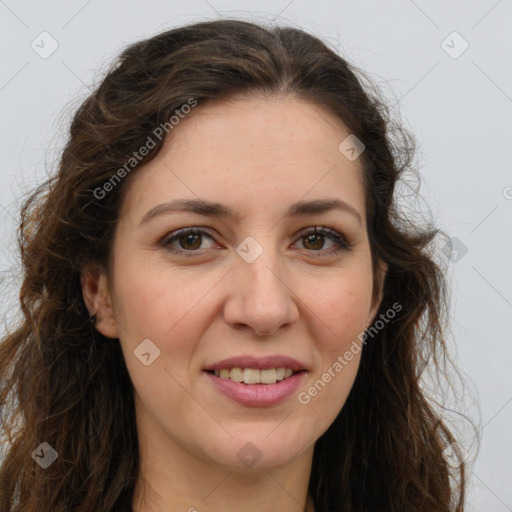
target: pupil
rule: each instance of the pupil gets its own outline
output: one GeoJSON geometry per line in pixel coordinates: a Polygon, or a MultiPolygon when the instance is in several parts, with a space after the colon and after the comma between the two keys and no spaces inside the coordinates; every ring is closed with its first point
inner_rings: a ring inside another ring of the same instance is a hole
{"type": "Polygon", "coordinates": [[[312,234],[307,237],[308,242],[309,244],[309,240],[313,239],[314,241],[316,238],[316,242],[317,243],[313,242],[313,245],[316,245],[319,241],[321,239],[322,235],[312,234]]]}
{"type": "MultiPolygon", "coordinates": [[[[191,243],[195,236],[195,238],[199,239],[200,235],[196,234],[189,234],[185,235],[181,238],[185,238],[185,245],[187,245],[190,241],[191,243]]],[[[192,247],[188,246],[183,248],[192,248],[194,249],[198,247],[196,242],[196,246],[192,247]]],[[[200,246],[200,243],[199,244],[200,246]]]]}

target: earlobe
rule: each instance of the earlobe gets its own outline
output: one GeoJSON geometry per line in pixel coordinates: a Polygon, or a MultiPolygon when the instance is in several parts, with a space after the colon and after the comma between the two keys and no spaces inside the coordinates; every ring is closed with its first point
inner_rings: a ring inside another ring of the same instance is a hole
{"type": "Polygon", "coordinates": [[[118,331],[112,304],[107,275],[104,270],[96,266],[87,266],[81,274],[82,295],[87,308],[91,317],[95,317],[95,327],[100,333],[109,338],[113,339],[118,338],[118,331]]]}

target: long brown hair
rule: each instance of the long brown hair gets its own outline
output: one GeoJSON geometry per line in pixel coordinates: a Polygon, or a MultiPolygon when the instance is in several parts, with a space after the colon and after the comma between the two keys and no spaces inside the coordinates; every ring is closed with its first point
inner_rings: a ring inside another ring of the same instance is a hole
{"type": "Polygon", "coordinates": [[[440,231],[430,225],[418,226],[404,216],[397,204],[396,185],[413,163],[415,140],[390,114],[390,110],[365,75],[314,36],[294,28],[268,27],[237,20],[220,20],[179,27],[127,47],[112,65],[104,78],[74,114],[57,173],[35,190],[22,206],[19,239],[23,270],[20,300],[23,317],[0,344],[1,378],[1,428],[9,442],[0,471],[0,511],[5,512],[104,512],[130,510],[140,466],[132,385],[118,341],[104,338],[92,324],[83,301],[80,276],[86,263],[107,266],[125,179],[119,179],[152,160],[160,149],[164,138],[152,137],[155,147],[139,162],[128,169],[125,162],[164,124],[192,98],[200,104],[250,93],[296,95],[339,117],[353,135],[365,144],[363,158],[367,227],[375,275],[379,260],[389,265],[382,289],[375,278],[375,295],[384,294],[377,317],[399,302],[402,310],[364,346],[357,377],[345,405],[329,429],[316,442],[309,488],[317,512],[463,511],[465,488],[465,463],[460,464],[453,475],[442,451],[456,440],[447,424],[437,415],[420,385],[421,371],[427,363],[436,368],[446,351],[444,332],[447,306],[446,280],[430,249],[440,231]],[[36,463],[33,452],[44,441],[59,454],[45,470],[36,463]]]}

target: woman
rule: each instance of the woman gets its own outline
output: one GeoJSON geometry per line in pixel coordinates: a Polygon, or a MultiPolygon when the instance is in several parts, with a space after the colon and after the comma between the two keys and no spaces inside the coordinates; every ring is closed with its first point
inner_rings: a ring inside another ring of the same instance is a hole
{"type": "Polygon", "coordinates": [[[242,505],[245,511],[463,511],[465,463],[448,464],[445,451],[456,446],[453,434],[433,410],[419,383],[426,361],[434,365],[445,350],[443,333],[446,298],[444,276],[427,249],[439,231],[412,225],[398,210],[393,190],[412,160],[413,138],[392,122],[376,90],[364,87],[351,66],[313,36],[293,28],[267,28],[242,21],[224,20],[185,26],[134,44],[124,51],[99,86],[75,113],[57,174],[37,190],[23,205],[20,240],[25,275],[20,296],[24,320],[0,345],[2,426],[10,443],[0,473],[0,510],[5,511],[87,511],[234,510],[242,505]]]}

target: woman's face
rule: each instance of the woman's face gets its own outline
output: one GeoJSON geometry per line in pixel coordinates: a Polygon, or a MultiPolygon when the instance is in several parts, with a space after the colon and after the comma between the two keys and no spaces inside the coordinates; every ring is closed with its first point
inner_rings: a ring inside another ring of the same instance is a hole
{"type": "Polygon", "coordinates": [[[339,414],[354,381],[359,364],[361,343],[358,337],[372,320],[379,302],[372,310],[372,278],[370,248],[367,236],[361,159],[346,158],[338,146],[350,134],[342,124],[317,107],[294,97],[265,99],[246,97],[233,102],[199,105],[174,128],[157,157],[132,175],[126,189],[112,251],[112,269],[107,289],[104,275],[94,286],[89,279],[84,289],[92,309],[99,308],[97,329],[108,337],[119,338],[134,387],[139,434],[157,450],[183,460],[187,457],[237,470],[265,468],[288,463],[300,454],[312,454],[313,445],[339,414]],[[301,371],[273,384],[236,382],[241,379],[271,382],[290,373],[274,367],[301,371]],[[327,201],[340,201],[338,208],[317,207],[327,201]],[[199,233],[176,232],[194,227],[199,233]],[[184,202],[196,202],[195,212],[184,202]],[[224,368],[219,376],[210,370],[224,368]]]}

